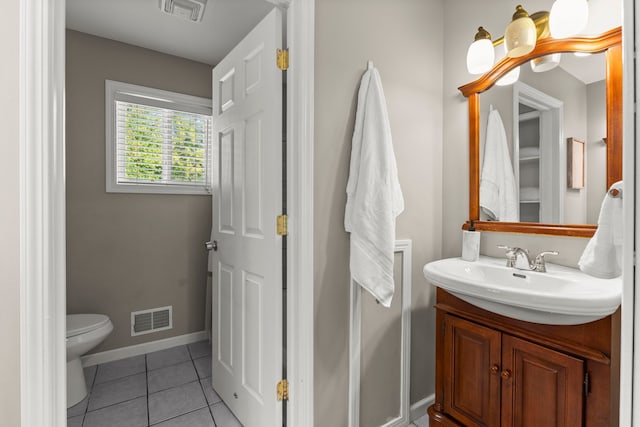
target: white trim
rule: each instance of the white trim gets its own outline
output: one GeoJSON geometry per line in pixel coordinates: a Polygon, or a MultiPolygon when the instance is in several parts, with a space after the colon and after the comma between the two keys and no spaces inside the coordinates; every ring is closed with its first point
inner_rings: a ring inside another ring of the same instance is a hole
{"type": "Polygon", "coordinates": [[[410,412],[410,421],[412,422],[427,415],[427,411],[428,407],[435,403],[435,393],[430,395],[411,405],[410,412]]]}
{"type": "Polygon", "coordinates": [[[289,219],[289,234],[287,238],[287,281],[288,285],[287,300],[287,374],[290,386],[290,393],[287,405],[287,421],[289,426],[314,426],[314,300],[313,229],[314,125],[314,62],[315,0],[292,0],[287,11],[287,41],[290,54],[290,70],[287,74],[287,196],[287,208],[289,219]]]}
{"type": "MultiPolygon", "coordinates": [[[[21,208],[24,222],[21,231],[21,398],[22,427],[65,427],[66,421],[65,264],[64,127],[63,103],[64,93],[65,0],[19,0],[21,8],[21,86],[20,97],[21,119],[21,208]]],[[[290,386],[290,398],[287,404],[288,420],[292,426],[310,426],[314,424],[314,309],[313,236],[314,62],[315,0],[291,0],[288,10],[288,29],[287,36],[291,63],[288,75],[288,163],[289,229],[288,274],[288,374],[290,386]]]]}
{"type": "MultiPolygon", "coordinates": [[[[540,173],[540,220],[544,222],[559,223],[564,216],[564,198],[566,183],[566,179],[562,179],[566,174],[566,144],[563,133],[563,102],[545,93],[522,82],[514,82],[513,88],[512,117],[519,117],[519,104],[522,103],[536,110],[540,118],[540,124],[543,128],[540,133],[541,140],[539,156],[540,173]],[[551,140],[545,137],[551,134],[551,140]]],[[[516,180],[516,187],[520,192],[520,182],[519,126],[513,126],[513,167],[516,180]]],[[[520,215],[520,205],[517,211],[520,215]]]]}
{"type": "MultiPolygon", "coordinates": [[[[394,253],[402,253],[402,291],[401,314],[401,356],[400,401],[400,413],[397,417],[385,423],[380,427],[397,427],[409,425],[410,419],[410,382],[411,372],[410,368],[411,338],[411,313],[412,265],[412,243],[410,239],[395,241],[394,253]]],[[[348,417],[349,427],[359,427],[360,399],[361,342],[361,296],[362,288],[350,279],[350,292],[351,296],[350,313],[349,356],[349,404],[348,417]]]]}
{"type": "Polygon", "coordinates": [[[21,427],[66,427],[66,337],[65,207],[64,95],[65,71],[65,0],[20,0],[20,218],[20,300],[21,406],[21,427]]]}
{"type": "Polygon", "coordinates": [[[349,398],[348,413],[348,427],[359,427],[360,423],[359,414],[360,416],[360,395],[361,353],[361,288],[351,278],[350,283],[350,312],[349,343],[349,373],[348,394],[349,398]]]}
{"type": "Polygon", "coordinates": [[[635,21],[640,22],[640,8],[634,10],[634,0],[623,0],[623,95],[623,175],[624,179],[623,216],[625,235],[635,237],[635,239],[623,239],[623,286],[621,310],[620,388],[620,426],[631,426],[637,424],[638,414],[640,414],[640,352],[638,348],[640,341],[640,316],[636,315],[640,294],[635,292],[635,285],[640,279],[640,273],[634,265],[634,250],[640,236],[639,199],[635,197],[635,186],[640,186],[640,177],[636,173],[637,166],[640,162],[640,152],[635,149],[640,122],[640,117],[634,116],[635,100],[640,92],[640,87],[634,85],[640,73],[635,56],[636,41],[640,39],[640,28],[635,25],[635,21]]]}
{"type": "Polygon", "coordinates": [[[97,353],[89,354],[80,358],[84,367],[96,365],[123,359],[183,345],[185,345],[209,339],[207,330],[196,332],[168,338],[149,342],[120,348],[97,353]]]}

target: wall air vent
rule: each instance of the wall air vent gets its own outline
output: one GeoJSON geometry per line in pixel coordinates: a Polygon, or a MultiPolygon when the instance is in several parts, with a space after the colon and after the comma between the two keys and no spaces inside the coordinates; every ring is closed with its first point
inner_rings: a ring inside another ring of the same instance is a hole
{"type": "Polygon", "coordinates": [[[134,336],[171,329],[172,327],[172,306],[165,307],[139,311],[131,313],[131,336],[134,336]]]}
{"type": "Polygon", "coordinates": [[[200,22],[202,19],[207,0],[160,0],[160,6],[162,11],[168,14],[176,16],[194,22],[200,22]]]}

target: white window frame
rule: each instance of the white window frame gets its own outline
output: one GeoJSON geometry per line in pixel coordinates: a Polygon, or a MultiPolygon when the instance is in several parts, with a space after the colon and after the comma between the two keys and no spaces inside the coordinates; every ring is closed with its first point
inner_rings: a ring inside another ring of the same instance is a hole
{"type": "MultiPolygon", "coordinates": [[[[121,82],[109,80],[105,80],[105,107],[106,191],[110,193],[178,194],[205,195],[211,195],[211,161],[209,157],[206,167],[206,185],[198,184],[188,185],[190,184],[177,185],[158,183],[118,183],[117,168],[117,158],[116,101],[122,101],[151,106],[212,116],[212,100],[210,99],[121,82]]],[[[208,140],[209,146],[207,150],[207,157],[211,155],[211,140],[208,140]]]]}

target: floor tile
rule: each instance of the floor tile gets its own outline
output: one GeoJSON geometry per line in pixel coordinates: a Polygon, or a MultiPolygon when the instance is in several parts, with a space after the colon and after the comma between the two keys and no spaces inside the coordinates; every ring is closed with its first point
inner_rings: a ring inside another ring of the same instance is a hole
{"type": "Polygon", "coordinates": [[[187,345],[192,359],[196,359],[202,357],[211,355],[212,350],[211,343],[207,340],[198,342],[187,345]]]}
{"type": "Polygon", "coordinates": [[[70,408],[67,409],[67,416],[68,418],[73,417],[75,417],[79,415],[84,415],[87,409],[88,402],[89,398],[88,394],[82,401],[75,405],[70,408]]]}
{"type": "Polygon", "coordinates": [[[147,354],[147,370],[153,370],[181,363],[190,360],[190,355],[186,346],[179,346],[147,354]]]}
{"type": "Polygon", "coordinates": [[[84,368],[84,372],[87,389],[88,390],[90,391],[94,383],[95,378],[97,369],[97,365],[93,365],[95,366],[86,367],[84,368]]]}
{"type": "Polygon", "coordinates": [[[207,404],[200,383],[196,381],[191,383],[169,389],[149,395],[148,399],[149,403],[149,419],[152,425],[196,410],[207,406],[207,404]]]}
{"type": "Polygon", "coordinates": [[[215,404],[211,406],[212,413],[217,427],[242,427],[241,423],[237,419],[229,409],[223,402],[215,404]]]}
{"type": "Polygon", "coordinates": [[[429,420],[427,415],[425,415],[420,418],[413,421],[413,424],[418,427],[427,427],[429,423],[429,420]]]}
{"type": "Polygon", "coordinates": [[[67,418],[67,427],[82,427],[82,425],[84,418],[84,414],[81,415],[69,418],[67,418]]]}
{"type": "Polygon", "coordinates": [[[96,384],[89,398],[88,410],[91,411],[118,403],[127,401],[147,394],[146,377],[144,373],[135,375],[105,383],[96,384]]]}
{"type": "Polygon", "coordinates": [[[201,409],[154,425],[158,427],[216,427],[213,420],[208,407],[206,407],[201,409]]]}
{"type": "Polygon", "coordinates": [[[196,368],[199,378],[202,379],[211,377],[212,361],[211,356],[206,356],[206,357],[195,359],[193,362],[196,368]]]}
{"type": "Polygon", "coordinates": [[[145,355],[142,355],[98,365],[95,382],[94,385],[105,382],[125,377],[143,372],[145,372],[146,368],[145,355]]]}
{"type": "Polygon", "coordinates": [[[147,410],[147,401],[146,397],[141,397],[136,399],[90,412],[86,414],[83,427],[145,427],[148,425],[147,410]]]}
{"type": "Polygon", "coordinates": [[[196,381],[198,377],[192,362],[188,361],[183,363],[162,368],[148,372],[148,387],[149,393],[152,393],[191,382],[196,381]]]}
{"type": "Polygon", "coordinates": [[[216,403],[221,401],[221,399],[215,391],[212,386],[211,378],[205,378],[200,381],[207,401],[209,405],[216,403]]]}

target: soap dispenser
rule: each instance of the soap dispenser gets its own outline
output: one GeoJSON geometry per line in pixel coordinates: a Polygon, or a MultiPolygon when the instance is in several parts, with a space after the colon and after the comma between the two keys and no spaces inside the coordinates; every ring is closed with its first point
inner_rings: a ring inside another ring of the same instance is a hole
{"type": "Polygon", "coordinates": [[[462,251],[462,260],[469,261],[473,262],[478,260],[479,256],[480,242],[480,237],[481,233],[475,229],[475,225],[473,220],[470,220],[469,230],[463,230],[462,251]]]}

